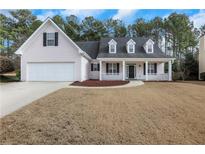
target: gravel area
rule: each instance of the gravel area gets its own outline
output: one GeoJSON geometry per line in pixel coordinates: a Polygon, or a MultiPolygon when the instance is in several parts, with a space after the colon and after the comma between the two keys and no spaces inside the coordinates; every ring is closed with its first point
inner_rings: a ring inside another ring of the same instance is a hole
{"type": "Polygon", "coordinates": [[[0,144],[205,144],[205,86],[204,82],[197,82],[197,84],[190,82],[183,83],[179,82],[147,82],[142,86],[130,88],[108,89],[80,89],[64,88],[46,96],[1,119],[0,120],[0,144]]]}

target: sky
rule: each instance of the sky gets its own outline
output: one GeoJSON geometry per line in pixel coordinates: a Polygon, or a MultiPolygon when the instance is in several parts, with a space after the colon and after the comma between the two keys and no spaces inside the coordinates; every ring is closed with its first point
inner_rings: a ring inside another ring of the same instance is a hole
{"type": "MultiPolygon", "coordinates": [[[[190,20],[194,22],[194,26],[198,28],[202,25],[204,25],[205,23],[205,9],[201,10],[197,9],[188,9],[184,10],[180,9],[176,10],[166,9],[156,9],[150,10],[152,9],[138,9],[132,10],[118,9],[120,10],[114,9],[110,10],[108,9],[102,9],[94,10],[96,9],[82,10],[76,10],[78,9],[73,10],[57,9],[59,10],[50,9],[46,9],[42,10],[36,9],[37,10],[32,10],[32,13],[36,15],[38,19],[43,20],[44,20],[48,17],[52,17],[55,15],[59,15],[63,17],[67,16],[72,14],[77,16],[82,20],[84,17],[89,16],[93,16],[98,19],[103,20],[105,20],[109,18],[117,19],[121,19],[127,25],[132,23],[138,18],[143,18],[147,20],[149,20],[157,16],[164,18],[165,18],[170,14],[174,12],[181,13],[183,13],[189,16],[190,20]]],[[[8,15],[8,10],[0,10],[0,14],[1,13],[8,15]]]]}

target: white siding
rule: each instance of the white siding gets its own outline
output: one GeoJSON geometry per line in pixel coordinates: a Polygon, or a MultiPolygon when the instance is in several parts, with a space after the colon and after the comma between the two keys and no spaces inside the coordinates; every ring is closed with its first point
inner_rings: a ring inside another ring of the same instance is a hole
{"type": "Polygon", "coordinates": [[[99,71],[91,71],[91,68],[89,66],[89,79],[99,79],[99,71]]]}
{"type": "Polygon", "coordinates": [[[99,78],[99,76],[100,72],[98,71],[91,71],[91,63],[95,64],[99,64],[99,61],[95,60],[92,60],[94,61],[90,61],[92,62],[90,63],[88,68],[90,69],[88,69],[89,75],[89,79],[93,79],[98,80],[99,78]]]}
{"type": "MultiPolygon", "coordinates": [[[[82,57],[79,53],[77,48],[73,45],[73,43],[68,40],[58,29],[51,24],[51,22],[47,22],[40,30],[28,43],[22,50],[24,51],[24,52],[21,58],[21,80],[24,81],[26,80],[26,66],[28,62],[73,62],[75,63],[74,74],[74,79],[80,81],[81,79],[81,57],[82,57]],[[43,32],[58,32],[59,36],[58,37],[58,46],[48,46],[44,47],[43,44],[43,32]]],[[[85,74],[83,78],[87,78],[85,74]]]]}
{"type": "Polygon", "coordinates": [[[81,58],[81,81],[88,80],[89,79],[88,75],[88,71],[90,63],[86,58],[82,57],[81,58]]]}
{"type": "Polygon", "coordinates": [[[157,63],[157,74],[164,74],[164,63],[157,63]]]}
{"type": "Polygon", "coordinates": [[[144,62],[139,62],[137,63],[136,64],[136,79],[144,80],[145,79],[144,74],[144,62]]]}

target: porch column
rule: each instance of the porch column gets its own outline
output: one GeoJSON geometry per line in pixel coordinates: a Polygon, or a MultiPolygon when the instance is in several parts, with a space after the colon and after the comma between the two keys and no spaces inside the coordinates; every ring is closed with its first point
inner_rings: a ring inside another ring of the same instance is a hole
{"type": "Polygon", "coordinates": [[[99,80],[102,80],[102,61],[100,59],[99,64],[99,80]]]}
{"type": "Polygon", "coordinates": [[[147,82],[148,78],[148,61],[146,61],[145,64],[145,79],[147,82]]]}
{"type": "Polygon", "coordinates": [[[168,63],[168,80],[171,81],[172,81],[172,63],[171,59],[168,63]]]}
{"type": "Polygon", "coordinates": [[[125,80],[125,61],[123,61],[122,64],[122,72],[123,80],[125,80]]]}

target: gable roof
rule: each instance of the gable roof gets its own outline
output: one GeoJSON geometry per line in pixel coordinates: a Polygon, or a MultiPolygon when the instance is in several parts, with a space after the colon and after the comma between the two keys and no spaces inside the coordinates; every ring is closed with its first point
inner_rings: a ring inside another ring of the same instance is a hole
{"type": "Polygon", "coordinates": [[[80,54],[81,54],[86,57],[86,58],[91,59],[89,55],[76,45],[75,41],[74,43],[73,40],[68,37],[62,29],[58,27],[56,23],[50,18],[49,17],[36,29],[38,30],[35,30],[33,34],[19,47],[15,53],[16,54],[21,54],[19,55],[23,54],[23,50],[22,50],[24,46],[26,46],[31,39],[35,36],[46,23],[51,22],[64,36],[76,47],[80,54]]]}

